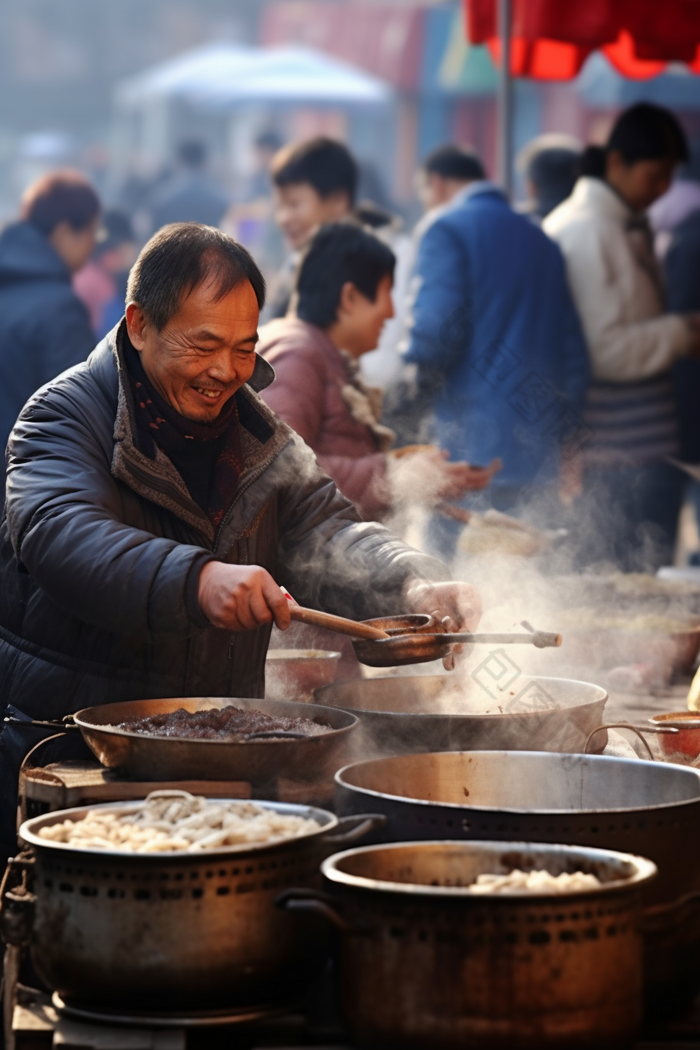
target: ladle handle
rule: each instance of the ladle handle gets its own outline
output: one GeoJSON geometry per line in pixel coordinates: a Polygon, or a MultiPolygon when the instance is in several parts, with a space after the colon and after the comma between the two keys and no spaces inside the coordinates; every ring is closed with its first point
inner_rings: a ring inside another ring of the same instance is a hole
{"type": "Polygon", "coordinates": [[[464,643],[500,645],[505,644],[532,644],[539,648],[558,647],[562,644],[562,638],[560,634],[538,631],[534,631],[528,634],[520,633],[449,633],[434,636],[441,642],[445,644],[453,644],[464,643]]]}
{"type": "Polygon", "coordinates": [[[386,639],[391,636],[385,631],[357,621],[307,608],[290,603],[290,612],[292,620],[328,630],[355,638],[371,640],[386,639]]]}

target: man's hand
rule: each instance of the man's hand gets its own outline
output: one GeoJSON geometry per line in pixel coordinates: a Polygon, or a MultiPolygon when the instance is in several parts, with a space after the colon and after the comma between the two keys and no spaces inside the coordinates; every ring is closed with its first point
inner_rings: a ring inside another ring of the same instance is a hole
{"type": "Polygon", "coordinates": [[[500,460],[495,460],[486,467],[473,466],[465,462],[452,462],[447,459],[448,453],[437,448],[417,446],[417,451],[401,455],[403,450],[399,449],[395,457],[390,453],[391,472],[390,477],[395,500],[430,504],[437,500],[461,500],[467,492],[486,488],[502,465],[500,460]]]}
{"type": "Polygon", "coordinates": [[[242,566],[213,561],[204,565],[199,578],[198,596],[200,608],[214,626],[231,631],[250,630],[273,620],[279,629],[284,630],[290,625],[289,603],[283,592],[268,572],[260,566],[242,566]]]}
{"type": "Polygon", "coordinates": [[[474,631],[478,625],[482,611],[481,599],[477,590],[470,584],[454,581],[432,584],[422,582],[413,583],[406,592],[407,601],[412,611],[420,613],[429,613],[441,620],[447,619],[448,630],[452,632],[463,631],[474,631]]]}
{"type": "Polygon", "coordinates": [[[446,500],[460,500],[470,491],[482,490],[489,485],[494,474],[502,468],[501,460],[495,460],[486,467],[473,466],[465,462],[450,462],[443,457],[442,463],[436,465],[439,481],[438,498],[446,500]]]}

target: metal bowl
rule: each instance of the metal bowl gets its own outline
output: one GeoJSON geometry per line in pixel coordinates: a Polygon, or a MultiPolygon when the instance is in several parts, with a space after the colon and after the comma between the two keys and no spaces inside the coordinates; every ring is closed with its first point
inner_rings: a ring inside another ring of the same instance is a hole
{"type": "Polygon", "coordinates": [[[340,652],[310,649],[269,649],[265,666],[266,698],[273,700],[288,700],[300,702],[312,701],[314,691],[333,682],[337,671],[337,665],[341,655],[340,652]]]}

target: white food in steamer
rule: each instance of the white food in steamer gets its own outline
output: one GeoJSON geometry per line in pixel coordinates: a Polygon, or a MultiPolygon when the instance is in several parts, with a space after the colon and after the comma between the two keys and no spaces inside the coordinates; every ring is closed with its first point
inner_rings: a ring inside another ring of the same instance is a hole
{"type": "Polygon", "coordinates": [[[37,834],[43,839],[87,850],[112,850],[143,854],[176,851],[191,853],[231,846],[261,844],[302,836],[318,830],[321,826],[313,819],[274,811],[249,802],[221,802],[179,791],[157,791],[151,793],[138,810],[120,813],[97,809],[90,811],[83,819],[66,821],[41,827],[37,834]]]}
{"type": "Polygon", "coordinates": [[[467,887],[470,893],[482,895],[517,893],[521,892],[563,894],[601,888],[602,882],[593,874],[579,871],[571,873],[564,872],[556,876],[545,870],[537,870],[525,872],[515,869],[506,874],[482,874],[477,877],[476,881],[467,887]]]}

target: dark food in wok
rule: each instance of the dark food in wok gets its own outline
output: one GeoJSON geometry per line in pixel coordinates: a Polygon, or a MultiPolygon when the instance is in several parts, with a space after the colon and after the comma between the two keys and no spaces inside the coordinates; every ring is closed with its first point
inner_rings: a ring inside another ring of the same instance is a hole
{"type": "Polygon", "coordinates": [[[255,709],[243,710],[232,705],[221,708],[206,709],[193,712],[180,708],[175,711],[160,713],[116,723],[116,728],[149,736],[168,737],[238,743],[264,735],[268,737],[278,734],[282,737],[287,734],[314,736],[327,732],[330,727],[301,717],[272,716],[255,709]]]}

